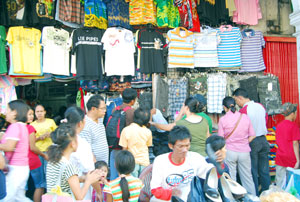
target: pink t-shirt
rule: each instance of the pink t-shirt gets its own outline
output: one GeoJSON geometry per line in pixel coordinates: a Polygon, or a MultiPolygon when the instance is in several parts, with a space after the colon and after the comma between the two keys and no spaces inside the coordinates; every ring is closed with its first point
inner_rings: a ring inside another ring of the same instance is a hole
{"type": "Polygon", "coordinates": [[[14,152],[5,152],[5,155],[8,160],[10,160],[9,165],[20,166],[28,166],[28,159],[29,139],[28,131],[26,125],[26,124],[18,122],[10,125],[6,131],[2,139],[1,143],[5,143],[9,139],[18,141],[14,152]]]}
{"type": "MultiPolygon", "coordinates": [[[[233,133],[226,141],[226,149],[231,151],[240,152],[250,152],[251,150],[249,144],[248,138],[251,136],[255,136],[255,132],[248,116],[244,114],[243,114],[241,119],[236,129],[233,133]]],[[[218,135],[223,137],[227,137],[233,130],[236,124],[240,117],[241,113],[236,111],[235,113],[228,111],[224,116],[220,118],[218,126],[218,135]]]]}

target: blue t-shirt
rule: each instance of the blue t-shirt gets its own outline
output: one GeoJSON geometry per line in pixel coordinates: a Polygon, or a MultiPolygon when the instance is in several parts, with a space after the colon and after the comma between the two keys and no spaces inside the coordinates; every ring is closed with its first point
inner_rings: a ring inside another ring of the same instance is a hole
{"type": "Polygon", "coordinates": [[[5,175],[1,169],[0,172],[0,200],[5,198],[6,196],[6,184],[5,175]]]}

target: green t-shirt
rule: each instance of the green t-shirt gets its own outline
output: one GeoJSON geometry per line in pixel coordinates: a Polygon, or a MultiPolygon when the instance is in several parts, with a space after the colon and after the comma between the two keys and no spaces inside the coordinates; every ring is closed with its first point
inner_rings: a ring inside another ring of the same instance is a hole
{"type": "Polygon", "coordinates": [[[196,152],[200,154],[205,157],[207,155],[205,151],[205,144],[207,137],[208,123],[206,119],[205,118],[201,118],[203,119],[200,122],[196,123],[192,123],[184,119],[183,121],[183,119],[176,122],[176,125],[180,126],[179,125],[187,127],[191,135],[192,139],[191,144],[190,151],[196,152]]]}
{"type": "MultiPolygon", "coordinates": [[[[201,116],[207,120],[209,127],[209,131],[211,135],[212,133],[212,120],[208,115],[203,112],[199,112],[201,113],[197,113],[197,115],[201,116]]],[[[184,115],[182,119],[183,120],[185,120],[186,119],[186,115],[184,115]]]]}
{"type": "Polygon", "coordinates": [[[179,26],[180,22],[180,15],[177,7],[173,5],[173,0],[155,0],[155,1],[157,5],[157,23],[158,27],[166,27],[175,28],[179,26]]]}
{"type": "Polygon", "coordinates": [[[7,73],[7,64],[5,47],[6,43],[6,33],[5,28],[4,26],[0,26],[0,74],[7,73]]]}

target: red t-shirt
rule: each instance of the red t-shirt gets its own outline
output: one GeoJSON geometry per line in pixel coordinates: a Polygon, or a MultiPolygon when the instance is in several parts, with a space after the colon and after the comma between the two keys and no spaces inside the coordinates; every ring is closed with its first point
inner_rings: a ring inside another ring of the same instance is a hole
{"type": "Polygon", "coordinates": [[[293,122],[288,120],[284,120],[278,124],[276,130],[276,142],[278,146],[278,150],[277,148],[275,163],[280,166],[285,167],[294,167],[296,162],[296,159],[293,147],[293,141],[299,141],[300,139],[300,131],[296,123],[293,122]]]}
{"type": "MultiPolygon", "coordinates": [[[[38,155],[33,152],[30,149],[30,145],[29,147],[29,151],[28,155],[29,159],[29,164],[30,170],[32,170],[38,168],[42,165],[38,155]]],[[[37,132],[36,131],[33,126],[32,126],[28,124],[27,123],[27,127],[29,135],[30,137],[30,134],[37,132]]]]}

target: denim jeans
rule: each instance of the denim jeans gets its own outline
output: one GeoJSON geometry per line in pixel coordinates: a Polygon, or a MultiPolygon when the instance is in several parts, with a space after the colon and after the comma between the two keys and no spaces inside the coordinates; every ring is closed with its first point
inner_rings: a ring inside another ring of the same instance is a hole
{"type": "Polygon", "coordinates": [[[110,159],[109,163],[110,169],[110,181],[115,179],[119,177],[118,171],[116,170],[115,163],[115,157],[117,153],[120,150],[112,150],[110,154],[110,159]]]}
{"type": "Polygon", "coordinates": [[[259,136],[254,139],[250,144],[251,150],[250,155],[251,157],[252,175],[255,186],[257,196],[259,195],[258,188],[260,184],[261,186],[261,192],[269,189],[269,188],[271,181],[269,173],[269,162],[268,155],[270,150],[270,146],[268,142],[267,141],[265,136],[259,136]]]}

